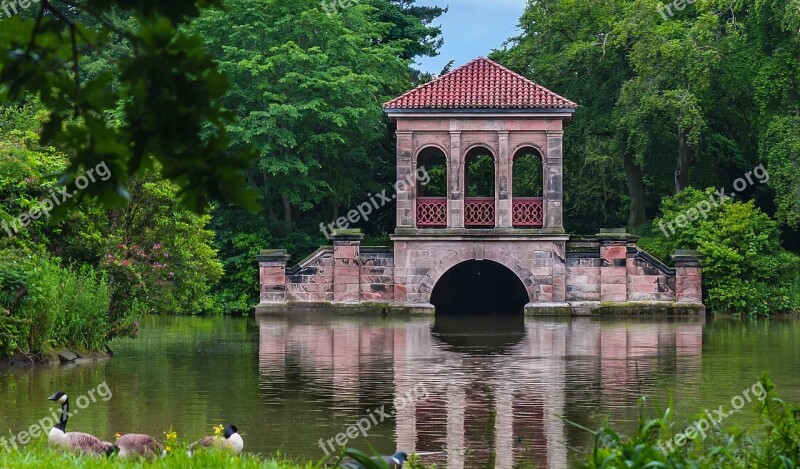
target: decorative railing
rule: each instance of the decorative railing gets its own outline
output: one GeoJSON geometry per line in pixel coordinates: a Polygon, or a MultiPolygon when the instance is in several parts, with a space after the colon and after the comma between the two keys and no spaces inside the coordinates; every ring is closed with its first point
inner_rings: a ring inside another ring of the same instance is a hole
{"type": "Polygon", "coordinates": [[[543,227],[544,221],[544,206],[542,198],[513,198],[513,226],[521,228],[539,228],[543,227]]]}
{"type": "Polygon", "coordinates": [[[470,228],[483,228],[495,226],[495,198],[467,198],[465,201],[465,227],[470,228]]]}
{"type": "Polygon", "coordinates": [[[424,198],[417,198],[417,227],[422,228],[447,228],[447,199],[443,197],[441,198],[432,198],[434,197],[424,198]]]}

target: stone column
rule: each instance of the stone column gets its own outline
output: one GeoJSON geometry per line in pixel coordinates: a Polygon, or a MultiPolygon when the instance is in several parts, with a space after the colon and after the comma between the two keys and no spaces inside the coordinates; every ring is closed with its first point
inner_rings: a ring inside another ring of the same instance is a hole
{"type": "Polygon", "coordinates": [[[672,257],[676,272],[675,286],[676,302],[681,303],[702,303],[703,299],[702,288],[702,274],[700,262],[703,257],[698,251],[678,250],[672,257]]]}
{"type": "Polygon", "coordinates": [[[464,228],[464,209],[465,199],[464,174],[463,167],[464,163],[461,151],[461,131],[451,131],[451,140],[450,153],[448,161],[448,228],[464,228]]]}
{"type": "Polygon", "coordinates": [[[501,131],[499,134],[499,151],[495,178],[496,196],[496,227],[501,228],[511,228],[513,222],[512,218],[511,193],[511,173],[510,169],[511,165],[509,151],[509,131],[501,131]]]}
{"type": "MultiPolygon", "coordinates": [[[[396,131],[397,139],[397,181],[415,181],[413,175],[416,171],[415,164],[413,142],[413,132],[407,131],[396,131]]],[[[397,228],[400,229],[416,228],[416,187],[411,185],[402,185],[401,190],[397,192],[397,228]]]]}
{"type": "Polygon", "coordinates": [[[363,236],[360,230],[336,230],[332,238],[334,246],[334,271],[333,275],[334,291],[334,302],[355,303],[360,302],[360,246],[363,236]]]}
{"type": "Polygon", "coordinates": [[[256,260],[259,264],[260,278],[260,302],[263,304],[278,304],[283,303],[287,300],[286,295],[286,269],[287,263],[290,257],[285,250],[264,250],[260,255],[256,256],[256,260]]]}
{"type": "Polygon", "coordinates": [[[563,140],[563,132],[547,132],[547,153],[545,156],[546,161],[544,165],[544,208],[545,212],[544,229],[551,231],[564,233],[563,222],[563,150],[562,146],[563,140]]]}
{"type": "Polygon", "coordinates": [[[600,245],[600,302],[627,302],[627,257],[628,235],[622,230],[605,230],[597,235],[600,245]]]}

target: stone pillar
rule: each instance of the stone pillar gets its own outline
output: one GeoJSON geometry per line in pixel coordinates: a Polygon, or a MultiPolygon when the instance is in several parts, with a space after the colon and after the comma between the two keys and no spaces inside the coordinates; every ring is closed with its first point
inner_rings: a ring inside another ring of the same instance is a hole
{"type": "Polygon", "coordinates": [[[547,132],[547,154],[545,155],[544,170],[544,208],[545,212],[544,229],[555,232],[563,233],[563,150],[562,146],[563,140],[563,132],[547,132]]]}
{"type": "Polygon", "coordinates": [[[360,246],[363,236],[360,230],[335,230],[332,238],[334,246],[334,271],[333,275],[334,291],[334,302],[355,303],[360,302],[360,246]]]}
{"type": "Polygon", "coordinates": [[[259,265],[260,277],[260,302],[263,304],[278,304],[283,303],[287,300],[286,295],[286,269],[287,263],[290,257],[285,250],[265,250],[255,258],[259,265]]]}
{"type": "MultiPolygon", "coordinates": [[[[397,131],[397,181],[415,181],[413,174],[416,172],[413,143],[413,133],[408,131],[397,131]]],[[[402,185],[401,190],[397,192],[397,229],[416,228],[416,189],[415,185],[402,185]]]]}
{"type": "Polygon", "coordinates": [[[495,177],[496,197],[496,228],[511,228],[513,222],[512,218],[511,195],[511,173],[510,169],[511,165],[509,151],[509,131],[501,131],[499,134],[499,151],[495,177]]]}
{"type": "Polygon", "coordinates": [[[464,163],[461,150],[461,131],[450,131],[451,139],[450,154],[448,160],[448,228],[464,228],[465,193],[464,180],[464,163]]]}
{"type": "Polygon", "coordinates": [[[702,278],[701,263],[702,256],[698,251],[678,250],[672,257],[676,272],[675,286],[676,302],[681,303],[702,303],[703,299],[702,288],[702,278]]]}
{"type": "Polygon", "coordinates": [[[628,235],[622,230],[605,230],[597,235],[600,245],[600,302],[627,302],[627,257],[628,235]]]}

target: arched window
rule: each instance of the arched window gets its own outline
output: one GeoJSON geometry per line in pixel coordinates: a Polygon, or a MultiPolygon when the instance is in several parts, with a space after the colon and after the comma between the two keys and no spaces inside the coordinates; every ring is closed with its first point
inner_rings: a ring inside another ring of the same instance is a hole
{"type": "Polygon", "coordinates": [[[516,152],[513,159],[512,175],[513,225],[518,228],[542,228],[544,219],[543,188],[543,160],[539,151],[532,147],[523,147],[516,152]]]}
{"type": "Polygon", "coordinates": [[[439,149],[435,147],[429,147],[422,150],[419,154],[417,160],[417,197],[446,197],[448,184],[447,177],[447,162],[445,154],[439,149]]]}
{"type": "Polygon", "coordinates": [[[417,170],[416,174],[417,184],[416,190],[417,198],[417,211],[416,216],[418,228],[445,228],[447,224],[447,197],[448,187],[447,160],[445,154],[438,147],[427,147],[420,152],[417,157],[417,170]]]}
{"type": "Polygon", "coordinates": [[[466,228],[493,228],[495,224],[495,158],[491,151],[483,147],[475,147],[466,154],[464,167],[465,175],[464,181],[466,194],[464,220],[466,228]]]}

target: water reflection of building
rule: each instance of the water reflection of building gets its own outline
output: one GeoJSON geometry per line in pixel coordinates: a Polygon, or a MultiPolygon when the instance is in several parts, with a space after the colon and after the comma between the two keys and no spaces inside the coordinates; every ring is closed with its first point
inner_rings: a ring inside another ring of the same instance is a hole
{"type": "Polygon", "coordinates": [[[337,320],[330,322],[296,323],[290,319],[261,318],[260,325],[260,368],[262,375],[283,375],[288,362],[331,389],[333,406],[359,399],[365,381],[393,383],[393,397],[412,394],[420,382],[430,394],[428,400],[413,402],[396,411],[396,445],[402,450],[441,452],[431,458],[449,468],[482,467],[510,468],[522,462],[533,463],[539,467],[562,468],[568,465],[567,445],[578,446],[563,418],[591,425],[590,413],[601,409],[631,413],[637,398],[666,379],[699,380],[702,340],[701,322],[665,323],[596,322],[584,317],[565,322],[526,321],[523,335],[491,353],[478,353],[464,345],[453,346],[443,337],[432,334],[431,319],[389,324],[379,322],[337,320]],[[515,448],[514,439],[519,435],[523,440],[522,448],[515,448]]]}

